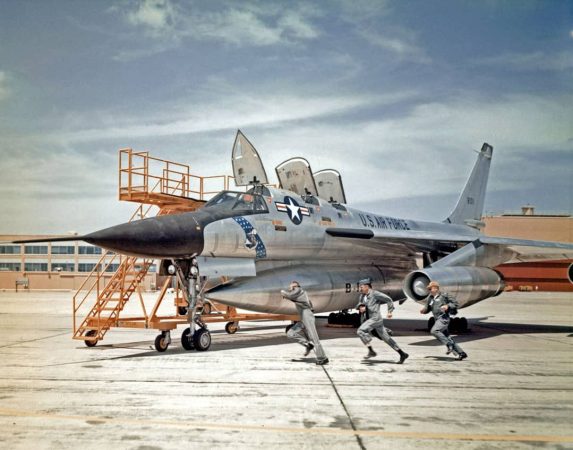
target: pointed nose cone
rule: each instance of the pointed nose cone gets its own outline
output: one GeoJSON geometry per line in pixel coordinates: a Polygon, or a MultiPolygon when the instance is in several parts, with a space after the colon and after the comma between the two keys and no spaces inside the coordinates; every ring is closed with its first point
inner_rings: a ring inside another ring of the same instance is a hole
{"type": "Polygon", "coordinates": [[[204,243],[202,226],[192,217],[192,213],[177,215],[155,217],[122,224],[108,228],[87,235],[82,239],[91,244],[105,248],[121,254],[136,256],[159,258],[182,258],[202,253],[204,243]]]}

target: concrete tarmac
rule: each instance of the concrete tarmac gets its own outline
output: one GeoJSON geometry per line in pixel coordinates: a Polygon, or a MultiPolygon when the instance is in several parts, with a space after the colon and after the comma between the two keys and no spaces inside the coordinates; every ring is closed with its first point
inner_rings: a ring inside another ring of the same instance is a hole
{"type": "Polygon", "coordinates": [[[303,347],[286,340],[284,329],[287,322],[243,322],[238,333],[227,335],[220,324],[210,326],[214,341],[208,352],[184,351],[179,344],[182,327],[172,334],[173,343],[164,354],[154,351],[155,330],[112,329],[94,349],[71,339],[71,292],[0,292],[0,449],[132,449],[136,450],[183,449],[272,449],[276,448],[317,449],[556,449],[573,448],[573,294],[556,293],[507,293],[460,311],[470,322],[470,332],[455,337],[470,357],[456,362],[426,331],[427,316],[419,315],[419,306],[409,300],[395,310],[394,319],[386,321],[399,345],[411,355],[404,365],[396,365],[397,354],[377,338],[373,342],[379,357],[364,361],[365,349],[352,329],[326,327],[326,319],[317,319],[318,330],[331,363],[325,367],[315,366],[313,357],[302,357],[303,347]]]}

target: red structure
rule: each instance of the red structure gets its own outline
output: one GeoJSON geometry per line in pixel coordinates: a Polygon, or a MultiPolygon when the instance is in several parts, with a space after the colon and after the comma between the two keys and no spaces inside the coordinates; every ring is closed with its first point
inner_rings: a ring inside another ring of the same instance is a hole
{"type": "MultiPolygon", "coordinates": [[[[484,232],[490,236],[520,238],[524,239],[569,242],[573,242],[573,218],[569,215],[536,215],[532,206],[522,207],[522,214],[506,214],[499,216],[489,216],[482,218],[486,225],[484,232]]],[[[495,268],[504,276],[507,288],[511,289],[529,291],[550,291],[573,292],[573,260],[565,261],[548,261],[531,263],[505,264],[495,268]]]]}

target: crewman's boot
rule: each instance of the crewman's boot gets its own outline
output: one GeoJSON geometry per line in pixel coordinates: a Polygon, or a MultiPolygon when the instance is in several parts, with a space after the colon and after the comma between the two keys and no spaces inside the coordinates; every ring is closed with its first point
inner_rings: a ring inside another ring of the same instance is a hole
{"type": "Polygon", "coordinates": [[[463,352],[458,355],[458,360],[462,360],[467,358],[469,356],[464,352],[463,352]]]}
{"type": "Polygon", "coordinates": [[[305,349],[304,355],[305,357],[308,356],[313,349],[314,347],[313,343],[309,342],[310,343],[306,344],[306,351],[305,349]]]}
{"type": "Polygon", "coordinates": [[[368,353],[365,357],[365,359],[370,359],[368,358],[376,357],[377,355],[377,354],[370,345],[369,347],[368,345],[368,353]]]}
{"type": "Polygon", "coordinates": [[[318,360],[316,361],[316,365],[327,365],[329,363],[329,359],[327,358],[323,358],[325,359],[318,360]]]}
{"type": "Polygon", "coordinates": [[[396,364],[403,364],[403,363],[409,356],[409,354],[405,353],[402,349],[398,350],[399,356],[400,354],[400,359],[398,363],[396,364]]]}

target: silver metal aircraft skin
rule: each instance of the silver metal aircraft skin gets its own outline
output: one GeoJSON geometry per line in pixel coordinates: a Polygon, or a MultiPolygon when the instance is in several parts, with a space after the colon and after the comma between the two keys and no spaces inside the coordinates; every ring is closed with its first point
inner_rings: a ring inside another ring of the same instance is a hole
{"type": "Polygon", "coordinates": [[[279,291],[293,280],[298,280],[310,294],[316,313],[350,309],[357,303],[357,281],[368,277],[376,287],[396,300],[412,299],[419,302],[428,296],[427,283],[437,281],[465,307],[501,293],[504,287],[502,276],[492,268],[503,263],[573,258],[573,244],[488,237],[479,231],[493,147],[487,144],[483,145],[468,181],[451,215],[442,222],[426,222],[391,217],[359,210],[335,201],[345,198],[339,175],[328,178],[330,199],[319,198],[310,167],[306,160],[297,157],[278,166],[277,174],[298,192],[257,184],[268,180],[255,148],[239,130],[233,152],[236,178],[247,184],[250,179],[255,183],[247,192],[222,191],[198,211],[169,216],[161,216],[123,224],[76,238],[124,254],[165,259],[175,264],[180,282],[188,281],[190,305],[195,307],[197,295],[229,305],[260,312],[295,314],[293,303],[282,299],[279,291]],[[199,278],[205,281],[198,289],[196,282],[199,278]]]}

